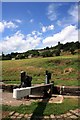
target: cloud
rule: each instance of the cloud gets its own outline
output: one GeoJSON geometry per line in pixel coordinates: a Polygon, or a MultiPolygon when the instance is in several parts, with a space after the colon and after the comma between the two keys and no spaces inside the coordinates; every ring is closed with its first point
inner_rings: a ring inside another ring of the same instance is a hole
{"type": "Polygon", "coordinates": [[[46,46],[53,46],[58,45],[56,44],[60,41],[62,43],[64,43],[73,41],[75,41],[73,42],[78,41],[78,31],[76,27],[77,26],[74,26],[70,25],[66,27],[62,30],[60,31],[62,32],[57,33],[52,36],[48,37],[43,40],[43,45],[46,46]]]}
{"type": "Polygon", "coordinates": [[[41,28],[43,33],[48,32],[46,31],[53,30],[54,29],[54,25],[51,25],[47,26],[42,26],[42,28],[41,28]]]}
{"type": "Polygon", "coordinates": [[[11,29],[9,28],[14,28],[12,29],[19,27],[11,21],[7,22],[8,21],[3,21],[1,22],[0,23],[0,32],[2,32],[6,29],[5,28],[11,29]]]}
{"type": "Polygon", "coordinates": [[[1,21],[0,23],[0,32],[3,32],[4,30],[4,25],[1,21]]]}
{"type": "Polygon", "coordinates": [[[0,44],[0,52],[4,51],[2,52],[6,53],[17,52],[24,52],[30,49],[34,49],[35,48],[40,44],[41,38],[42,37],[38,37],[36,34],[33,38],[31,35],[25,35],[23,34],[19,31],[17,31],[14,35],[9,37],[10,36],[8,36],[1,41],[0,44]],[[2,51],[1,49],[2,47],[2,51]]]}
{"type": "Polygon", "coordinates": [[[80,18],[78,15],[78,4],[75,4],[73,7],[73,4],[67,12],[69,14],[67,15],[63,18],[61,20],[57,20],[57,25],[60,26],[66,27],[67,26],[71,24],[78,24],[78,21],[80,18]]]}
{"type": "Polygon", "coordinates": [[[23,22],[19,19],[14,20],[18,23],[22,23],[23,22]]]}
{"type": "Polygon", "coordinates": [[[42,28],[42,32],[46,32],[47,30],[47,29],[44,25],[42,28]]]}
{"type": "Polygon", "coordinates": [[[34,36],[34,35],[41,36],[43,34],[41,32],[37,31],[34,30],[34,32],[33,30],[31,34],[34,36]]]}
{"type": "Polygon", "coordinates": [[[57,45],[58,42],[64,43],[63,44],[67,42],[78,41],[78,31],[76,26],[70,25],[66,27],[59,32],[51,36],[47,37],[43,39],[42,35],[43,34],[38,31],[32,31],[32,33],[30,34],[25,35],[20,32],[22,31],[17,31],[16,33],[11,36],[8,36],[3,39],[0,43],[0,54],[3,50],[4,53],[19,52],[24,52],[31,49],[39,48],[43,48],[47,46],[49,46],[49,47],[57,45]]]}
{"type": "Polygon", "coordinates": [[[31,18],[30,23],[33,23],[34,21],[34,19],[32,19],[31,18]]]}
{"type": "Polygon", "coordinates": [[[57,20],[57,25],[59,26],[63,25],[62,24],[60,20],[57,20]]]}
{"type": "Polygon", "coordinates": [[[10,21],[8,22],[4,21],[3,23],[6,29],[7,28],[16,28],[17,27],[14,23],[10,21]]]}
{"type": "Polygon", "coordinates": [[[52,21],[56,19],[57,18],[56,9],[55,11],[56,8],[54,4],[50,4],[48,7],[48,13],[47,11],[48,19],[50,19],[52,21]]]}
{"type": "Polygon", "coordinates": [[[54,29],[54,25],[50,25],[49,27],[48,25],[48,30],[53,30],[54,29]]]}
{"type": "Polygon", "coordinates": [[[32,31],[32,35],[35,35],[36,33],[36,31],[32,31]]]}
{"type": "Polygon", "coordinates": [[[49,5],[47,9],[47,15],[49,20],[52,21],[56,20],[58,15],[59,14],[57,10],[58,10],[58,9],[62,4],[59,3],[55,4],[57,3],[53,3],[49,5]]]}
{"type": "Polygon", "coordinates": [[[77,5],[71,6],[71,7],[68,12],[72,17],[74,21],[74,22],[78,22],[78,3],[77,5]]]}

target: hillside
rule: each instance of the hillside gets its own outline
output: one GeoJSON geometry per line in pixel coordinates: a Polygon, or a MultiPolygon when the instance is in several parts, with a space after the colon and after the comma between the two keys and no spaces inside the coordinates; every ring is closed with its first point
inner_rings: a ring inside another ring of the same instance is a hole
{"type": "Polygon", "coordinates": [[[16,52],[17,53],[12,52],[11,54],[4,55],[6,54],[2,53],[2,58],[1,56],[2,60],[9,60],[13,59],[11,60],[18,59],[23,59],[35,57],[49,57],[60,56],[71,55],[75,55],[80,53],[80,44],[78,40],[77,42],[73,42],[64,44],[62,44],[59,42],[57,43],[59,44],[53,47],[49,47],[51,48],[47,47],[43,49],[38,49],[25,51],[24,53],[18,53],[16,52]]]}

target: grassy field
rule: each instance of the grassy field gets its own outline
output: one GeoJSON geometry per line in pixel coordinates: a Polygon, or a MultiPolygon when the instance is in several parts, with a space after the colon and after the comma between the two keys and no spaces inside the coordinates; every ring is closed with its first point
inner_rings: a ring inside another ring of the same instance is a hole
{"type": "Polygon", "coordinates": [[[79,60],[77,55],[72,55],[74,56],[70,55],[72,56],[62,56],[56,57],[40,58],[25,59],[21,60],[10,60],[2,61],[2,79],[5,80],[5,83],[11,83],[15,84],[18,83],[19,85],[20,81],[20,73],[22,70],[28,73],[28,75],[31,75],[33,79],[32,82],[32,84],[35,84],[44,83],[45,77],[45,71],[47,70],[51,72],[52,73],[52,77],[51,81],[54,81],[54,84],[57,85],[63,85],[76,86],[80,85],[79,78],[80,78],[79,74],[80,72],[80,68],[79,63],[80,65],[80,60],[79,60]],[[65,68],[66,69],[73,69],[71,70],[73,71],[69,72],[64,73],[65,68]]]}
{"type": "Polygon", "coordinates": [[[72,109],[75,110],[73,109],[80,108],[80,106],[78,104],[78,99],[66,99],[68,98],[64,99],[63,103],[59,104],[52,103],[38,102],[34,102],[30,105],[25,105],[15,106],[11,106],[3,105],[2,108],[3,111],[14,111],[20,113],[27,114],[25,113],[31,114],[29,113],[34,113],[35,110],[35,114],[38,116],[43,115],[41,114],[45,115],[49,115],[53,114],[57,115],[65,113],[72,109]]]}

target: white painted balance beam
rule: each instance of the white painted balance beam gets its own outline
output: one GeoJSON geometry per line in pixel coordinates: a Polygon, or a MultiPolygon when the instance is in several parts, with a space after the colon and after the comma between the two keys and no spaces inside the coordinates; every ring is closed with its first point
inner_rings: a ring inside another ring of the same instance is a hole
{"type": "Polygon", "coordinates": [[[18,99],[20,99],[26,97],[28,95],[32,95],[30,94],[35,95],[37,94],[37,95],[41,93],[42,95],[43,93],[43,91],[46,90],[52,89],[53,83],[49,83],[51,84],[47,84],[35,86],[30,87],[20,88],[13,89],[13,98],[18,99]]]}
{"type": "Polygon", "coordinates": [[[18,99],[24,98],[25,96],[30,95],[31,89],[30,87],[25,87],[27,88],[21,88],[13,89],[13,98],[18,99]]]}

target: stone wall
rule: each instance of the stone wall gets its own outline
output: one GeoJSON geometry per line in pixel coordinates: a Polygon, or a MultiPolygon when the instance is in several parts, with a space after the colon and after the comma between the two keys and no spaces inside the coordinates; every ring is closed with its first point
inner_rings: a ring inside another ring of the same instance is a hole
{"type": "Polygon", "coordinates": [[[77,87],[73,86],[54,86],[53,91],[54,94],[58,94],[67,95],[75,95],[79,96],[80,94],[80,87],[78,85],[77,87]]]}
{"type": "MultiPolygon", "coordinates": [[[[75,97],[75,95],[79,96],[80,94],[80,87],[78,85],[77,87],[73,86],[54,86],[53,89],[53,94],[57,94],[68,95],[74,95],[75,97]]],[[[0,85],[0,89],[3,89],[3,91],[13,92],[13,88],[16,88],[20,86],[18,85],[14,84],[16,85],[10,84],[2,84],[4,85],[0,85]]]]}

